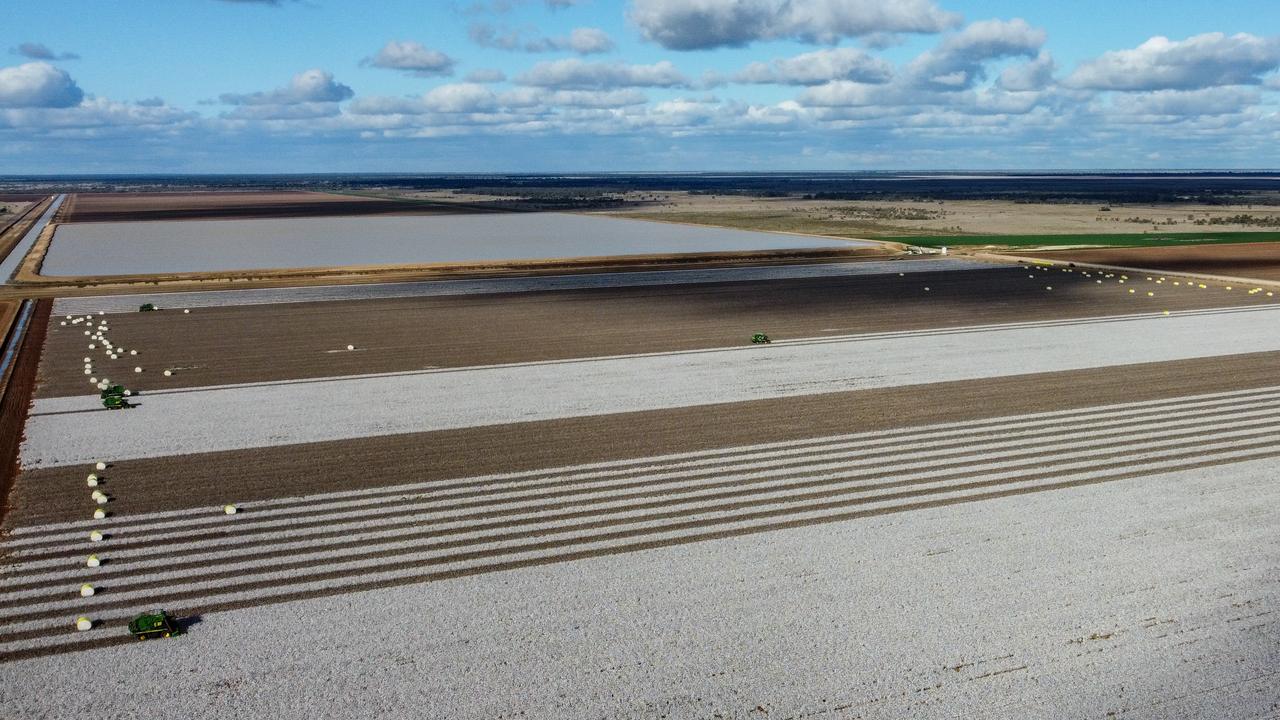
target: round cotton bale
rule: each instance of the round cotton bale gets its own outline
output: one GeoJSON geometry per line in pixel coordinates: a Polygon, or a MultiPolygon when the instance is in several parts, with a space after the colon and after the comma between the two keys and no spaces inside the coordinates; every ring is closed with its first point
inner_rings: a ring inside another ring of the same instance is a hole
{"type": "Polygon", "coordinates": [[[105,470],[107,467],[107,463],[100,461],[96,463],[95,468],[98,470],[105,470]]]}
{"type": "Polygon", "coordinates": [[[92,585],[86,583],[81,585],[80,590],[80,595],[83,597],[89,597],[93,595],[95,591],[92,585]]]}
{"type": "Polygon", "coordinates": [[[233,515],[237,513],[239,508],[232,504],[228,504],[223,507],[224,514],[229,515],[233,515]]]}
{"type": "Polygon", "coordinates": [[[96,508],[93,513],[93,518],[97,520],[105,519],[106,515],[105,511],[100,508],[96,508]]]}
{"type": "Polygon", "coordinates": [[[184,309],[183,312],[185,314],[190,314],[190,309],[184,309]]]}
{"type": "Polygon", "coordinates": [[[104,505],[108,503],[108,498],[104,495],[100,495],[93,499],[99,505],[104,505]]]}
{"type": "Polygon", "coordinates": [[[87,364],[92,362],[92,358],[87,356],[83,358],[83,362],[87,364]]]}
{"type": "Polygon", "coordinates": [[[90,473],[87,477],[86,482],[88,487],[97,487],[99,484],[99,477],[95,474],[90,473]]]}
{"type": "Polygon", "coordinates": [[[91,377],[90,380],[91,383],[96,385],[99,381],[96,377],[91,377]]]}
{"type": "Polygon", "coordinates": [[[95,349],[96,349],[96,344],[92,343],[88,344],[88,349],[92,350],[95,349]]]}
{"type": "Polygon", "coordinates": [[[89,555],[86,561],[86,567],[99,567],[101,563],[99,559],[96,555],[89,555]]]}
{"type": "Polygon", "coordinates": [[[1052,286],[1046,286],[1045,289],[1049,291],[1050,291],[1053,289],[1052,286]]]}
{"type": "Polygon", "coordinates": [[[1095,280],[1096,284],[1102,284],[1102,280],[1095,280]]]}
{"type": "Polygon", "coordinates": [[[66,315],[65,318],[67,320],[72,320],[74,316],[70,315],[66,315]]]}
{"type": "Polygon", "coordinates": [[[84,374],[87,375],[91,375],[92,371],[92,369],[88,367],[87,366],[84,370],[84,374]]]}
{"type": "Polygon", "coordinates": [[[93,530],[89,535],[89,540],[92,542],[99,542],[104,539],[104,535],[98,530],[93,530]]]}
{"type": "Polygon", "coordinates": [[[84,331],[84,335],[87,336],[91,336],[91,332],[89,331],[84,331]]]}
{"type": "Polygon", "coordinates": [[[134,370],[135,373],[140,373],[143,371],[141,367],[135,367],[134,370]]]}
{"type": "Polygon", "coordinates": [[[1147,296],[1150,297],[1154,297],[1154,293],[1152,292],[1147,292],[1147,296]]]}
{"type": "Polygon", "coordinates": [[[138,354],[137,350],[130,350],[129,353],[131,356],[135,356],[138,354]]]}
{"type": "Polygon", "coordinates": [[[125,390],[123,394],[127,397],[132,396],[132,391],[130,390],[125,390]]]}
{"type": "Polygon", "coordinates": [[[1135,292],[1135,290],[1134,289],[1130,289],[1127,291],[1131,294],[1134,294],[1135,292]]]}
{"type": "Polygon", "coordinates": [[[1163,310],[1163,315],[1168,316],[1170,315],[1170,312],[1166,310],[1164,312],[1163,310]]]}
{"type": "Polygon", "coordinates": [[[59,325],[65,327],[67,324],[67,322],[65,321],[61,321],[59,325]]]}
{"type": "Polygon", "coordinates": [[[163,372],[164,377],[168,377],[172,376],[172,371],[167,369],[163,372]]]}
{"type": "Polygon", "coordinates": [[[82,616],[76,619],[76,629],[79,631],[87,631],[92,629],[93,625],[92,621],[86,617],[82,616]]]}
{"type": "Polygon", "coordinates": [[[355,349],[355,345],[349,344],[345,347],[348,351],[352,351],[355,349]]]}

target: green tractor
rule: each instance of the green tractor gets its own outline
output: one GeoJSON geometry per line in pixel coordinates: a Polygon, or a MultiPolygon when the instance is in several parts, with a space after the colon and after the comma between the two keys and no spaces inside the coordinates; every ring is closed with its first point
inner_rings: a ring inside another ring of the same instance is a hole
{"type": "Polygon", "coordinates": [[[757,332],[752,335],[751,340],[752,344],[768,344],[772,342],[768,335],[762,332],[757,332]]]}
{"type": "Polygon", "coordinates": [[[154,311],[158,309],[153,303],[145,303],[140,306],[139,309],[140,312],[145,312],[154,311]]]}
{"type": "Polygon", "coordinates": [[[123,409],[129,407],[126,392],[123,386],[119,385],[113,385],[101,391],[100,398],[105,409],[123,409]]]}
{"type": "Polygon", "coordinates": [[[145,640],[151,638],[167,638],[181,634],[181,630],[171,616],[162,609],[158,609],[147,613],[142,613],[128,623],[128,629],[138,640],[145,640]]]}

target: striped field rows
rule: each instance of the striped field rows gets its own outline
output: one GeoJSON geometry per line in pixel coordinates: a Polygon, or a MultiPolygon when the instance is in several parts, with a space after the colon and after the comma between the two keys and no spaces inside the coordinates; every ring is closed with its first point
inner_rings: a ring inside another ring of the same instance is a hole
{"type": "Polygon", "coordinates": [[[0,657],[11,658],[129,640],[123,623],[136,613],[158,605],[181,616],[602,555],[1219,464],[1280,456],[1280,391],[1277,387],[965,422],[691,452],[523,472],[431,481],[248,503],[233,517],[205,507],[17,529],[2,544],[9,565],[0,567],[0,657]],[[80,614],[93,618],[96,629],[78,633],[71,626],[80,614]],[[91,551],[106,561],[100,568],[85,568],[84,560],[91,551]],[[88,581],[99,590],[92,598],[79,597],[79,584],[88,581]],[[108,533],[103,543],[88,542],[91,527],[108,533]]]}

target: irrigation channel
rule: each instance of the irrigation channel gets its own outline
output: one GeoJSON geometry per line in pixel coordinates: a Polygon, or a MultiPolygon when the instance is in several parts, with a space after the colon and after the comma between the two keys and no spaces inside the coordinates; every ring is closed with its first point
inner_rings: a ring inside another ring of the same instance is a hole
{"type": "Polygon", "coordinates": [[[50,205],[35,224],[31,227],[23,238],[0,264],[0,276],[3,280],[2,284],[10,284],[11,279],[19,265],[33,246],[43,230],[48,224],[63,202],[66,196],[61,193],[50,205]]]}

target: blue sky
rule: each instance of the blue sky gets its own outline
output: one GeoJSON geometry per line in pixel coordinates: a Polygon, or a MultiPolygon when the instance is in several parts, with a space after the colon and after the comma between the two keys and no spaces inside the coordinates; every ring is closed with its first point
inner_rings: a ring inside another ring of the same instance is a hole
{"type": "Polygon", "coordinates": [[[664,170],[837,171],[912,169],[1278,168],[1280,161],[1280,3],[1249,0],[1213,4],[1188,0],[1039,2],[1000,0],[494,0],[340,2],[332,0],[43,1],[13,4],[22,21],[0,27],[0,173],[157,172],[407,172],[664,170]]]}

